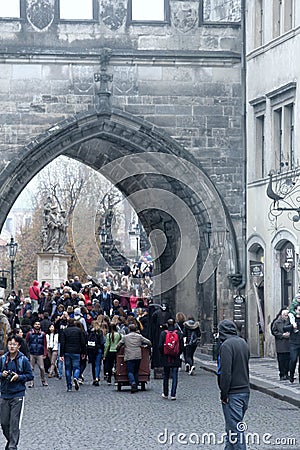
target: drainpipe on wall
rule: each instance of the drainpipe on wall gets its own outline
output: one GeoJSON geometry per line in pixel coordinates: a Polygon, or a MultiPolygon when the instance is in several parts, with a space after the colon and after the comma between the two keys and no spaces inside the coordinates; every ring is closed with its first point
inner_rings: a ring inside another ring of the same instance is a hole
{"type": "Polygon", "coordinates": [[[243,189],[244,203],[244,207],[242,213],[242,240],[244,244],[243,249],[242,265],[241,269],[242,275],[242,282],[237,288],[238,293],[245,288],[246,284],[247,256],[247,245],[246,241],[247,237],[246,221],[247,203],[246,188],[247,190],[247,150],[246,117],[246,46],[246,22],[245,13],[246,15],[245,6],[246,0],[241,0],[241,26],[242,38],[241,61],[241,76],[242,98],[242,138],[243,160],[242,183],[243,189]]]}

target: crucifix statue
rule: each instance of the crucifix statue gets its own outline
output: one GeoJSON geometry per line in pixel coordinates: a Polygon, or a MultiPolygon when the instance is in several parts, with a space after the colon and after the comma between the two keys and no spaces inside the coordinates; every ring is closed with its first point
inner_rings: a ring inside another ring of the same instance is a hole
{"type": "Polygon", "coordinates": [[[100,87],[97,93],[98,100],[95,108],[99,111],[104,110],[111,110],[110,97],[111,93],[108,89],[108,83],[113,81],[113,76],[107,73],[107,70],[110,59],[111,58],[112,50],[107,48],[102,48],[100,54],[100,72],[94,74],[94,82],[100,82],[100,87]]]}

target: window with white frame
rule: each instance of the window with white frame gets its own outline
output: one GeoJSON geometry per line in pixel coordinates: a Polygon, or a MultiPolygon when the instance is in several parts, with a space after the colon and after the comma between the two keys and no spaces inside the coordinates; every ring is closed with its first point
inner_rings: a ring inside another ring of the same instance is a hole
{"type": "Polygon", "coordinates": [[[252,167],[254,168],[254,172],[251,175],[251,179],[253,176],[253,180],[257,180],[266,176],[266,162],[265,139],[265,125],[266,103],[266,98],[267,97],[263,96],[250,101],[250,105],[253,107],[254,117],[254,122],[253,135],[254,149],[253,156],[254,158],[252,167]]]}
{"type": "Polygon", "coordinates": [[[272,116],[272,145],[274,150],[273,159],[274,168],[278,171],[292,170],[295,166],[294,141],[294,107],[296,91],[296,82],[291,82],[265,95],[270,99],[270,103],[272,116]]]}
{"type": "Polygon", "coordinates": [[[256,177],[259,178],[263,178],[265,175],[265,116],[266,115],[262,114],[256,117],[256,141],[255,152],[256,156],[255,161],[256,177]]]}
{"type": "Polygon", "coordinates": [[[284,33],[293,28],[294,16],[294,0],[273,0],[273,37],[277,37],[284,33]]]}
{"type": "Polygon", "coordinates": [[[131,21],[142,22],[151,22],[155,21],[160,22],[164,22],[166,19],[166,12],[167,0],[130,0],[129,6],[131,13],[131,21]]]}
{"type": "Polygon", "coordinates": [[[289,170],[293,170],[295,161],[294,156],[294,106],[293,102],[279,107],[273,110],[273,138],[276,161],[276,166],[280,171],[289,170]]]}
{"type": "Polygon", "coordinates": [[[285,143],[285,152],[287,156],[287,159],[289,163],[289,167],[290,169],[294,169],[295,164],[294,145],[294,103],[290,103],[290,104],[284,106],[284,129],[286,130],[285,143]]]}
{"type": "Polygon", "coordinates": [[[59,18],[63,20],[94,20],[94,0],[59,0],[59,18]]]}
{"type": "Polygon", "coordinates": [[[264,41],[264,0],[255,0],[255,18],[254,23],[255,21],[254,32],[254,46],[257,47],[263,45],[264,41]]]}
{"type": "Polygon", "coordinates": [[[20,18],[20,0],[8,0],[10,1],[4,0],[0,0],[0,19],[3,18],[20,18]]]}
{"type": "Polygon", "coordinates": [[[281,107],[273,110],[273,139],[275,159],[276,168],[280,170],[280,171],[283,170],[284,165],[283,144],[283,118],[282,109],[281,107]]]}

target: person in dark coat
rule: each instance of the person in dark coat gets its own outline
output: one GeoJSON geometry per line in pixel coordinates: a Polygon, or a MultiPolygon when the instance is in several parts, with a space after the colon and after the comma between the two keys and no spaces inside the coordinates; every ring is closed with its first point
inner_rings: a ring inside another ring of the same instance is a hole
{"type": "Polygon", "coordinates": [[[25,316],[22,321],[21,326],[22,329],[25,336],[32,328],[34,322],[34,318],[33,318],[31,309],[28,309],[26,312],[25,316]]]}
{"type": "MultiPolygon", "coordinates": [[[[138,319],[141,325],[141,333],[144,337],[149,338],[149,316],[148,311],[144,310],[144,312],[142,309],[140,315],[138,315],[138,319]]],[[[139,309],[138,310],[139,312],[139,309]]]]}
{"type": "Polygon", "coordinates": [[[49,327],[52,323],[50,319],[49,318],[49,313],[44,311],[43,318],[41,317],[40,323],[41,327],[41,330],[46,333],[48,332],[49,328],[49,327]]]}
{"type": "Polygon", "coordinates": [[[248,345],[244,339],[238,336],[237,328],[234,322],[225,318],[219,325],[219,337],[220,345],[218,359],[218,383],[220,391],[220,396],[225,422],[226,437],[225,438],[225,449],[233,449],[246,450],[246,445],[244,433],[244,428],[239,427],[240,423],[244,423],[243,419],[248,407],[250,394],[249,371],[249,363],[250,353],[248,345]],[[235,440],[235,444],[231,444],[233,436],[235,440]]]}
{"type": "Polygon", "coordinates": [[[29,348],[27,343],[24,337],[24,334],[22,328],[19,327],[14,329],[12,334],[15,336],[19,336],[21,340],[20,343],[20,347],[19,351],[25,355],[29,360],[30,357],[29,348]]]}
{"type": "Polygon", "coordinates": [[[77,292],[78,294],[82,288],[83,287],[81,281],[80,283],[79,278],[80,277],[76,276],[75,275],[74,280],[70,285],[70,286],[72,289],[72,290],[77,292]]]}
{"type": "Polygon", "coordinates": [[[131,271],[130,267],[127,261],[126,261],[122,269],[121,270],[121,274],[126,276],[130,276],[129,275],[131,271]]]}
{"type": "Polygon", "coordinates": [[[278,363],[279,373],[280,380],[288,380],[289,378],[290,349],[290,345],[289,341],[290,333],[286,331],[286,332],[283,331],[283,327],[289,324],[288,315],[288,309],[283,307],[274,320],[271,325],[271,331],[275,339],[275,343],[278,363]]]}
{"type": "Polygon", "coordinates": [[[186,339],[185,354],[186,371],[192,376],[195,370],[194,361],[194,354],[196,350],[201,334],[200,326],[198,321],[195,321],[194,317],[190,316],[184,323],[183,336],[186,339]]]}
{"type": "Polygon", "coordinates": [[[81,371],[80,368],[80,358],[85,357],[86,353],[86,340],[85,335],[82,329],[76,326],[75,327],[74,319],[69,319],[69,323],[67,328],[63,330],[60,336],[60,358],[65,364],[65,372],[68,392],[72,391],[72,374],[73,376],[75,390],[79,390],[79,379],[81,371]]]}
{"type": "MultiPolygon", "coordinates": [[[[286,331],[290,333],[289,341],[290,343],[290,363],[289,370],[290,374],[289,379],[292,384],[295,379],[294,377],[298,360],[300,360],[300,308],[300,303],[295,309],[295,320],[294,325],[289,317],[289,323],[282,328],[285,333],[286,331]],[[296,329],[295,326],[293,326],[296,325],[296,329]]],[[[299,369],[300,365],[300,361],[298,367],[299,379],[300,383],[300,373],[299,369]]]]}
{"type": "Polygon", "coordinates": [[[114,299],[113,302],[111,315],[110,316],[111,318],[115,316],[115,315],[119,316],[120,314],[120,307],[121,309],[119,302],[119,300],[118,299],[114,299]]]}
{"type": "Polygon", "coordinates": [[[110,316],[110,311],[112,307],[112,294],[108,292],[108,290],[107,286],[103,286],[102,292],[100,294],[99,298],[100,306],[102,310],[105,315],[110,316]]]}
{"type": "Polygon", "coordinates": [[[151,309],[156,307],[153,305],[149,306],[150,327],[149,328],[149,338],[151,341],[153,346],[153,350],[151,362],[151,368],[154,369],[154,378],[156,370],[155,369],[163,367],[163,365],[160,351],[159,350],[159,342],[161,333],[166,327],[167,321],[172,317],[167,304],[162,304],[164,305],[159,305],[158,309],[152,313],[151,309]]]}
{"type": "Polygon", "coordinates": [[[170,371],[172,376],[171,396],[171,400],[176,400],[176,395],[178,380],[178,371],[181,364],[181,360],[180,356],[183,351],[184,346],[182,333],[177,329],[175,329],[175,320],[171,317],[167,322],[167,330],[162,331],[160,335],[159,344],[159,349],[161,356],[164,369],[163,386],[163,392],[162,397],[166,399],[168,398],[169,388],[169,383],[170,371]],[[169,356],[164,353],[164,345],[166,340],[167,334],[169,331],[177,333],[179,341],[179,350],[177,356],[169,356]]]}

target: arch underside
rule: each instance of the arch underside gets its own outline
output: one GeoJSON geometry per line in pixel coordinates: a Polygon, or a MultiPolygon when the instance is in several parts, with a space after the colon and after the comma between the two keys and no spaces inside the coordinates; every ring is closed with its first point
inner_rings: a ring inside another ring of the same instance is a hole
{"type": "MultiPolygon", "coordinates": [[[[116,111],[99,113],[96,110],[70,118],[52,127],[24,148],[19,158],[12,161],[0,174],[0,206],[2,226],[13,203],[30,180],[44,167],[58,156],[63,155],[73,158],[97,170],[114,184],[129,200],[137,212],[148,235],[155,229],[162,230],[166,237],[166,245],[156,264],[156,271],[161,273],[167,271],[180,259],[181,270],[196,268],[198,278],[201,267],[206,266],[207,274],[212,271],[221,254],[209,252],[204,243],[203,233],[208,223],[212,224],[212,231],[222,228],[227,228],[228,218],[222,200],[210,179],[186,150],[174,140],[151,124],[122,112],[116,111]],[[183,218],[178,216],[178,210],[187,208],[185,216],[188,223],[179,223],[183,218]],[[181,249],[186,246],[190,247],[187,252],[181,249]]],[[[169,295],[177,285],[176,280],[181,279],[180,268],[177,263],[174,270],[169,272],[168,276],[175,279],[170,283],[169,295]]]]}

